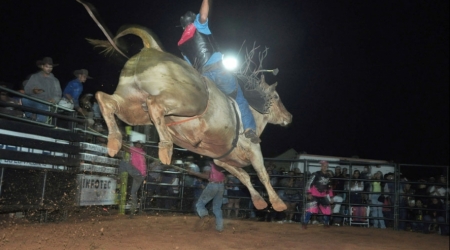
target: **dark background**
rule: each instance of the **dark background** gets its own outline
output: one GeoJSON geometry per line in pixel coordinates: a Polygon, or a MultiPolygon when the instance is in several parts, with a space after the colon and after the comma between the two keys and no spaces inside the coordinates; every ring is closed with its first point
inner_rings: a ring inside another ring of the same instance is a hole
{"type": "MultiPolygon", "coordinates": [[[[270,50],[264,64],[267,69],[279,68],[280,72],[276,77],[267,75],[269,83],[279,82],[277,89],[286,107],[294,116],[293,123],[287,128],[269,125],[261,137],[264,157],[273,157],[291,148],[311,154],[390,160],[400,163],[439,165],[449,165],[449,1],[315,1],[217,0],[213,4],[210,14],[210,27],[224,53],[237,53],[245,40],[245,47],[249,48],[255,43],[270,50]]],[[[100,90],[113,94],[122,67],[126,60],[120,56],[103,57],[86,42],[85,37],[105,40],[104,36],[82,5],[73,0],[44,0],[34,1],[1,0],[0,5],[0,26],[1,42],[0,81],[9,82],[12,88],[17,89],[25,78],[38,70],[35,64],[38,59],[49,56],[59,65],[53,71],[63,87],[72,79],[74,69],[86,68],[94,79],[85,83],[85,93],[100,90]]],[[[113,34],[124,24],[140,24],[155,31],[167,51],[180,56],[176,45],[182,31],[178,26],[180,17],[188,10],[198,12],[202,0],[156,0],[152,1],[134,0],[91,0],[113,34]]],[[[126,37],[130,54],[137,53],[142,46],[139,38],[126,37]]]]}

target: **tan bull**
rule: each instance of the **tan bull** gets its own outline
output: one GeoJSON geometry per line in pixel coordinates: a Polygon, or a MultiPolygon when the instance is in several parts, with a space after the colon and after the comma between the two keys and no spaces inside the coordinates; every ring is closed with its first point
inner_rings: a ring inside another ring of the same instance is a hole
{"type": "MultiPolygon", "coordinates": [[[[129,34],[137,35],[143,40],[144,48],[137,54],[128,60],[122,70],[118,85],[113,95],[97,92],[96,97],[109,130],[108,141],[108,154],[113,157],[120,149],[122,145],[122,136],[115,121],[114,116],[131,125],[140,125],[153,124],[156,128],[160,137],[159,150],[159,156],[161,161],[166,164],[170,164],[172,155],[173,143],[196,153],[214,158],[214,162],[236,176],[249,190],[254,204],[257,209],[265,209],[268,205],[251,184],[250,177],[242,168],[251,164],[266,189],[273,208],[278,211],[286,210],[286,206],[277,195],[269,181],[269,177],[265,169],[260,145],[251,143],[243,134],[243,130],[239,112],[235,101],[226,96],[218,89],[214,83],[203,77],[189,64],[183,60],[171,54],[164,52],[145,28],[133,26],[124,30],[115,37],[114,41],[123,36],[129,34]]],[[[268,114],[261,114],[252,109],[256,122],[258,135],[260,135],[267,123],[286,125],[291,122],[292,116],[284,107],[275,89],[276,84],[269,86],[261,76],[260,86],[270,102],[270,108],[268,114]]],[[[105,45],[104,41],[95,41],[92,43],[105,45]]]]}

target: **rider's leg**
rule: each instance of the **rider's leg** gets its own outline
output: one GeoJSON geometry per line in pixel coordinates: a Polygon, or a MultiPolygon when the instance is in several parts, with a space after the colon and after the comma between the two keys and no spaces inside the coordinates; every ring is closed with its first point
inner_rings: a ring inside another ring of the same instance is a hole
{"type": "Polygon", "coordinates": [[[256,133],[256,124],[253,115],[250,110],[249,105],[243,94],[243,93],[239,85],[237,87],[236,103],[237,102],[239,108],[241,113],[241,117],[246,137],[252,139],[250,140],[254,143],[259,143],[260,141],[256,133]]]}
{"type": "Polygon", "coordinates": [[[238,105],[239,109],[241,113],[241,117],[246,137],[251,139],[252,143],[259,143],[260,141],[256,133],[256,124],[248,103],[244,96],[239,84],[234,76],[224,70],[220,69],[216,69],[208,72],[204,72],[203,75],[207,77],[214,82],[221,91],[227,95],[231,95],[236,93],[235,99],[238,105]]]}

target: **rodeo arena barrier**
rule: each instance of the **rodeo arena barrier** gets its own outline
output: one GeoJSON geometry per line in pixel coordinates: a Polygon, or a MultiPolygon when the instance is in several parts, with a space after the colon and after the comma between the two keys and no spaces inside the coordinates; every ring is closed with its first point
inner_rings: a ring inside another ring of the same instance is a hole
{"type": "MultiPolygon", "coordinates": [[[[93,116],[93,122],[85,117],[78,117],[74,110],[36,99],[32,100],[50,105],[50,112],[20,105],[2,98],[0,102],[0,214],[30,218],[42,222],[66,219],[70,211],[85,207],[95,207],[117,209],[123,214],[129,211],[128,199],[131,182],[126,172],[120,174],[118,164],[126,154],[121,151],[114,157],[107,156],[106,133],[102,126],[103,120],[99,115],[93,116]],[[22,112],[30,112],[49,116],[46,123],[26,119],[22,112]]],[[[433,230],[440,232],[441,226],[449,226],[449,188],[448,184],[449,166],[432,166],[401,164],[378,160],[302,154],[295,154],[288,157],[264,158],[273,187],[282,200],[294,206],[290,212],[276,212],[269,206],[263,210],[256,210],[253,206],[249,192],[239,181],[227,181],[223,210],[230,216],[229,210],[234,212],[236,218],[253,218],[263,221],[301,223],[308,200],[307,185],[310,174],[320,170],[320,161],[324,160],[328,162],[335,198],[332,207],[332,223],[337,226],[371,226],[373,220],[383,220],[387,227],[397,230],[433,230]],[[375,181],[384,183],[382,194],[372,192],[370,186],[375,181]],[[409,177],[401,174],[411,169],[424,173],[419,177],[409,177]],[[423,206],[437,199],[442,206],[430,208],[423,206]],[[376,181],[370,177],[379,171],[385,178],[376,181]],[[346,170],[347,175],[332,176],[339,170],[346,170]],[[238,205],[226,206],[227,201],[237,200],[238,205]],[[426,214],[441,214],[425,221],[426,214]],[[352,174],[359,170],[358,177],[352,174]],[[377,209],[383,213],[372,213],[377,209]]],[[[193,160],[181,161],[194,155],[180,149],[174,153],[174,165],[155,168],[159,163],[156,158],[147,157],[148,175],[139,191],[138,211],[142,213],[151,211],[195,214],[195,202],[201,192],[202,182],[179,169],[188,169],[193,160]]],[[[144,149],[147,155],[157,155],[158,146],[149,141],[149,137],[157,138],[156,131],[130,131],[129,126],[124,132],[130,141],[145,141],[144,149]]],[[[245,167],[256,189],[268,202],[268,194],[251,167],[245,167]]],[[[0,86],[0,92],[16,98],[33,98],[0,86]]],[[[316,214],[309,223],[320,223],[321,214],[316,214]]],[[[196,155],[195,163],[202,169],[202,156],[196,155]]]]}

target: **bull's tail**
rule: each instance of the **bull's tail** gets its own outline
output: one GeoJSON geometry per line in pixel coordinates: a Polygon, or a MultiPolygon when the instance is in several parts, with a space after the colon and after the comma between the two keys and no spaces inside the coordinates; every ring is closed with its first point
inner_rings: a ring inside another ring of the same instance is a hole
{"type": "Polygon", "coordinates": [[[157,37],[150,30],[145,27],[138,25],[131,25],[129,26],[121,26],[120,30],[114,39],[115,41],[119,38],[126,35],[130,34],[138,36],[142,39],[144,47],[147,48],[152,48],[161,51],[163,51],[162,47],[161,47],[159,42],[155,39],[157,37]]]}
{"type": "Polygon", "coordinates": [[[112,39],[109,31],[106,27],[100,20],[99,15],[93,5],[83,0],[76,0],[84,6],[92,18],[97,24],[105,35],[109,41],[93,39],[86,39],[96,47],[100,47],[105,49],[101,52],[106,54],[115,52],[115,50],[121,54],[125,57],[128,58],[117,46],[118,42],[118,38],[126,35],[131,34],[138,36],[142,39],[145,48],[151,48],[163,51],[161,46],[155,39],[156,36],[148,29],[142,26],[137,25],[125,26],[121,27],[121,28],[117,35],[112,39]]]}
{"type": "Polygon", "coordinates": [[[119,38],[130,34],[138,36],[142,39],[144,47],[147,48],[152,48],[160,51],[164,51],[163,50],[159,43],[158,43],[154,37],[156,37],[151,31],[144,27],[137,25],[128,26],[122,29],[113,39],[109,40],[103,40],[91,39],[87,38],[88,42],[97,47],[104,48],[101,53],[112,54],[116,50],[123,55],[125,55],[114,46],[119,38]]]}
{"type": "Polygon", "coordinates": [[[104,48],[100,53],[110,54],[114,53],[115,49],[111,43],[107,40],[102,40],[92,39],[86,38],[87,41],[93,45],[94,45],[94,48],[100,47],[98,48],[104,48]]]}
{"type": "MultiPolygon", "coordinates": [[[[117,51],[125,57],[128,58],[117,46],[115,41],[112,40],[111,37],[110,33],[106,26],[102,24],[100,20],[99,15],[93,5],[83,0],[77,0],[77,2],[78,2],[84,6],[93,20],[94,20],[105,35],[110,43],[109,46],[111,46],[117,51]]],[[[100,41],[98,40],[93,40],[93,42],[89,41],[89,39],[87,40],[96,46],[105,47],[105,44],[100,45],[100,41]],[[97,43],[99,44],[97,46],[96,42],[97,43]]],[[[105,49],[104,52],[110,51],[111,52],[113,51],[112,47],[111,49],[105,49]]]]}

